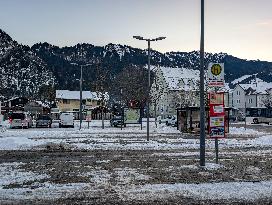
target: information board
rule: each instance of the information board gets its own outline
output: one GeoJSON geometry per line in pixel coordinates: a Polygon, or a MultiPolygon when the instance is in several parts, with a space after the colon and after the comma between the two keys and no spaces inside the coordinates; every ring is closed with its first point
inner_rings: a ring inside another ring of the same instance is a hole
{"type": "Polygon", "coordinates": [[[136,124],[141,123],[141,112],[140,112],[141,110],[140,109],[130,108],[124,108],[124,123],[127,124],[136,124]]]}

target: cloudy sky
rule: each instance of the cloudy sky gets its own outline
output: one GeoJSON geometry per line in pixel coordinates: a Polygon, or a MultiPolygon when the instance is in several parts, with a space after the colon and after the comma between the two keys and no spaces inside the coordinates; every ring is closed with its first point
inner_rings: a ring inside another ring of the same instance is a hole
{"type": "MultiPolygon", "coordinates": [[[[146,43],[132,38],[133,35],[140,35],[146,37],[151,37],[166,36],[167,39],[151,44],[152,48],[161,52],[174,51],[186,51],[199,50],[200,28],[200,0],[0,0],[0,28],[6,32],[14,39],[20,43],[30,45],[39,42],[45,42],[60,46],[68,46],[84,42],[93,44],[103,46],[109,43],[115,43],[124,44],[140,48],[146,48],[146,43]]],[[[212,52],[224,52],[241,58],[250,59],[256,59],[272,61],[272,0],[205,0],[205,51],[212,52]]]]}

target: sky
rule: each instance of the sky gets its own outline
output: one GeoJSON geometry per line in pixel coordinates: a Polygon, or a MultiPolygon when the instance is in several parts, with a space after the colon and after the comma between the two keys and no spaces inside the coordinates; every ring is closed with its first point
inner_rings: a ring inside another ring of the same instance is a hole
{"type": "MultiPolygon", "coordinates": [[[[31,46],[36,43],[45,42],[59,46],[70,46],[80,43],[88,43],[99,46],[104,46],[109,43],[123,44],[144,49],[148,46],[146,42],[133,39],[132,36],[139,35],[148,38],[154,38],[165,35],[166,39],[158,42],[152,42],[151,48],[161,52],[178,51],[188,51],[199,50],[200,40],[200,0],[0,0],[0,28],[9,34],[13,39],[22,44],[31,46]]],[[[217,52],[223,52],[244,59],[256,59],[272,61],[272,14],[271,10],[272,6],[272,0],[205,0],[205,51],[214,53],[217,52]]]]}

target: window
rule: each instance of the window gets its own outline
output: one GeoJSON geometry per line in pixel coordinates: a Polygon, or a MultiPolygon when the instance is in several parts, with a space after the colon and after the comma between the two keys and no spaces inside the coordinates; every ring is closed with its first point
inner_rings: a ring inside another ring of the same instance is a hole
{"type": "Polygon", "coordinates": [[[240,95],[240,91],[237,91],[237,95],[240,95]]]}
{"type": "Polygon", "coordinates": [[[240,99],[238,99],[237,101],[238,105],[240,103],[240,99]]]}
{"type": "Polygon", "coordinates": [[[70,104],[70,100],[66,99],[63,99],[63,104],[70,104]]]}
{"type": "Polygon", "coordinates": [[[248,103],[253,103],[253,101],[254,100],[250,99],[249,98],[248,103]]]}

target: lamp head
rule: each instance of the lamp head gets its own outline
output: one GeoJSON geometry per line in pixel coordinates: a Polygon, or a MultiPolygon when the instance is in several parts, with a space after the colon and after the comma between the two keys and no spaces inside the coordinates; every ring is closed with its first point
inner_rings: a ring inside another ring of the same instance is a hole
{"type": "Polygon", "coordinates": [[[133,36],[133,38],[140,40],[144,40],[144,38],[140,36],[133,36]]]}

